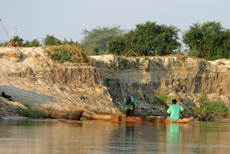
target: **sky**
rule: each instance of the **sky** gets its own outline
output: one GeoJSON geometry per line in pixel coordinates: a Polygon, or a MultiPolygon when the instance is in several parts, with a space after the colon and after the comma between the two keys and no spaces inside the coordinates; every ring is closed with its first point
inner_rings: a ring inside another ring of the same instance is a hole
{"type": "MultiPolygon", "coordinates": [[[[158,24],[164,24],[168,26],[174,26],[178,28],[184,33],[191,25],[198,22],[201,23],[209,21],[216,21],[221,23],[224,28],[230,29],[230,0],[0,0],[0,19],[7,30],[10,36],[17,35],[25,40],[39,39],[41,41],[47,34],[52,35],[62,40],[65,38],[80,42],[85,37],[82,33],[84,29],[90,30],[99,27],[107,27],[120,26],[121,29],[128,30],[134,29],[137,24],[142,24],[148,21],[155,22],[158,24]]],[[[0,42],[3,42],[7,40],[7,35],[0,23],[0,42]]]]}

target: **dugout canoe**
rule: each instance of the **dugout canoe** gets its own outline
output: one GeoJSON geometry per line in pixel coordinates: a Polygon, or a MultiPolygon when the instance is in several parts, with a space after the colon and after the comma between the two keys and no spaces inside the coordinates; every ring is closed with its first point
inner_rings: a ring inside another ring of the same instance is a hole
{"type": "Polygon", "coordinates": [[[162,116],[132,116],[116,115],[103,115],[90,113],[84,112],[83,116],[89,120],[95,120],[112,121],[116,121],[133,122],[145,122],[162,123],[186,123],[191,121],[195,119],[193,117],[180,119],[176,122],[173,122],[168,119],[164,119],[164,117],[162,116]]]}
{"type": "Polygon", "coordinates": [[[45,116],[49,118],[58,119],[64,119],[77,120],[81,120],[79,119],[83,116],[81,115],[85,112],[82,110],[78,110],[80,111],[63,112],[57,111],[46,111],[45,116]]]}

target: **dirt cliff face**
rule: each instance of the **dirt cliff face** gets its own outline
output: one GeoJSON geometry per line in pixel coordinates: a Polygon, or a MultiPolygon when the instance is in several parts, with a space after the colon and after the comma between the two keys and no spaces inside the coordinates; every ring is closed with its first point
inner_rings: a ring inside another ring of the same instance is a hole
{"type": "Polygon", "coordinates": [[[96,112],[119,113],[118,109],[114,108],[113,106],[111,97],[106,87],[101,82],[100,70],[94,67],[83,64],[79,64],[63,63],[65,64],[56,63],[50,59],[42,48],[0,48],[0,92],[4,91],[7,95],[11,95],[14,101],[31,104],[35,109],[42,110],[49,109],[60,111],[68,111],[82,109],[96,112]]]}
{"type": "MultiPolygon", "coordinates": [[[[117,106],[122,106],[122,100],[128,95],[134,96],[139,101],[139,111],[143,114],[148,114],[163,115],[166,109],[165,107],[157,105],[154,101],[155,94],[163,92],[170,98],[176,98],[182,106],[183,105],[187,110],[187,116],[192,114],[191,108],[198,105],[196,96],[202,93],[206,93],[211,100],[219,100],[224,102],[228,107],[230,98],[229,95],[230,80],[229,82],[230,72],[230,60],[219,60],[210,62],[200,59],[183,56],[154,57],[136,58],[116,58],[115,56],[106,56],[91,56],[92,60],[95,67],[100,68],[102,72],[101,74],[103,83],[107,88],[113,100],[113,103],[117,106]]],[[[170,101],[166,104],[170,106],[170,101]]]]}
{"type": "MultiPolygon", "coordinates": [[[[111,56],[113,55],[95,56],[90,57],[92,65],[87,64],[57,63],[50,59],[43,48],[0,48],[0,92],[3,91],[7,94],[12,96],[13,100],[19,102],[27,103],[40,110],[50,109],[60,111],[69,111],[81,109],[96,112],[103,112],[115,114],[119,113],[118,108],[123,108],[123,99],[127,96],[133,96],[137,99],[139,107],[138,108],[139,112],[144,115],[163,115],[167,108],[164,106],[156,104],[155,99],[155,95],[162,92],[170,98],[177,98],[180,104],[186,108],[187,115],[192,115],[191,108],[197,104],[197,96],[201,93],[206,93],[210,99],[223,101],[229,107],[230,67],[230,60],[221,60],[209,62],[199,59],[182,56],[126,58],[111,56]]],[[[170,101],[168,101],[166,105],[170,105],[170,101]]]]}

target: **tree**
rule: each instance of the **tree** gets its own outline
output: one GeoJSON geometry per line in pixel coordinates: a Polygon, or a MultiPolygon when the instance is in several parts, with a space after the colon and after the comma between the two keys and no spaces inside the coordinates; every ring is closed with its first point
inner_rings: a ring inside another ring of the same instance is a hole
{"type": "Polygon", "coordinates": [[[24,40],[18,36],[14,36],[13,38],[9,40],[10,45],[15,47],[18,46],[23,46],[23,42],[24,40]]]}
{"type": "Polygon", "coordinates": [[[106,48],[108,41],[109,41],[116,36],[117,36],[123,33],[123,31],[119,28],[121,27],[114,27],[110,28],[106,27],[103,28],[99,27],[97,28],[90,30],[92,31],[84,30],[83,33],[85,36],[81,43],[82,43],[84,50],[92,50],[96,52],[98,55],[98,53],[102,53],[106,51],[108,49],[106,48]]]}
{"type": "Polygon", "coordinates": [[[195,56],[200,58],[204,58],[210,60],[212,60],[222,58],[228,58],[230,55],[229,53],[230,49],[230,44],[229,46],[230,38],[230,31],[223,28],[219,22],[206,22],[202,24],[196,23],[191,26],[190,26],[189,30],[184,33],[183,38],[183,42],[187,45],[190,50],[189,55],[195,56]]]}
{"type": "Polygon", "coordinates": [[[62,44],[61,40],[57,39],[54,35],[47,35],[44,39],[43,37],[43,42],[45,46],[57,45],[61,45],[62,44]]]}
{"type": "Polygon", "coordinates": [[[174,51],[180,47],[180,43],[178,41],[178,34],[179,30],[176,28],[172,26],[160,25],[158,25],[154,22],[147,22],[145,23],[136,25],[136,29],[130,31],[119,38],[115,38],[109,42],[108,47],[109,51],[113,53],[118,53],[117,49],[118,50],[122,49],[124,50],[119,52],[126,55],[139,55],[139,56],[143,55],[147,56],[152,55],[167,55],[173,53],[174,53],[174,51]],[[117,48],[111,47],[117,45],[115,44],[119,44],[121,45],[119,48],[117,48]],[[118,43],[120,41],[123,43],[118,43]],[[121,47],[123,45],[125,46],[121,47]]]}
{"type": "Polygon", "coordinates": [[[111,40],[108,42],[107,46],[107,50],[112,52],[112,53],[117,55],[121,55],[125,48],[125,39],[123,35],[119,35],[121,36],[116,36],[111,40]]]}

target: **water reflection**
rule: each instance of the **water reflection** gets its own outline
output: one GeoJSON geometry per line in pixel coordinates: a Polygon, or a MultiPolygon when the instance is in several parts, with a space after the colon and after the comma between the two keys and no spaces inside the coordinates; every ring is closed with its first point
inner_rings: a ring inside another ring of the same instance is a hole
{"type": "Polygon", "coordinates": [[[138,128],[140,127],[140,123],[128,122],[126,123],[125,124],[125,140],[124,144],[125,142],[125,147],[131,147],[132,149],[132,151],[137,151],[136,141],[138,128]]]}
{"type": "Polygon", "coordinates": [[[177,153],[179,152],[179,148],[180,134],[180,124],[175,123],[171,123],[167,125],[166,142],[167,140],[166,146],[167,144],[167,152],[177,153]]]}
{"type": "Polygon", "coordinates": [[[136,131],[138,127],[138,124],[139,124],[140,127],[140,123],[137,124],[137,123],[127,122],[126,125],[125,130],[125,134],[126,138],[130,138],[134,139],[136,135],[136,131]]]}
{"type": "Polygon", "coordinates": [[[174,124],[138,123],[112,122],[94,121],[83,121],[82,123],[72,122],[62,122],[55,120],[0,120],[0,154],[7,154],[63,154],[67,153],[69,154],[82,153],[86,154],[97,153],[142,153],[140,154],[150,153],[216,153],[220,154],[225,153],[229,153],[230,149],[230,124],[225,123],[204,123],[174,124]]]}

